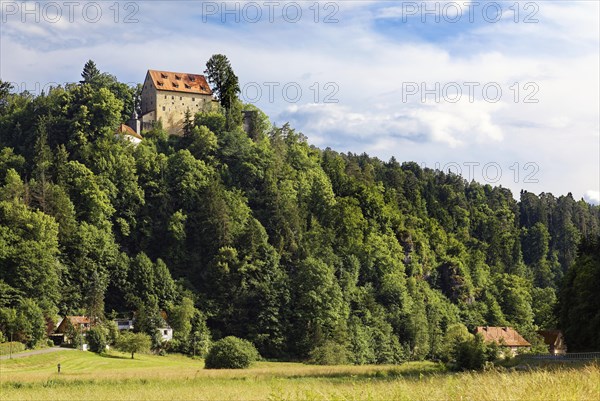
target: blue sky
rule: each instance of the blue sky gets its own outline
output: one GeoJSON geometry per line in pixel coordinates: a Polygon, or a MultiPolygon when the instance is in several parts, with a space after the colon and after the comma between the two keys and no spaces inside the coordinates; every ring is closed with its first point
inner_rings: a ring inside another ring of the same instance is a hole
{"type": "Polygon", "coordinates": [[[212,53],[227,54],[242,84],[242,97],[263,109],[279,125],[289,121],[317,146],[373,155],[385,160],[394,155],[399,161],[415,161],[429,167],[460,166],[464,177],[521,191],[565,193],[597,203],[600,199],[599,6],[597,1],[539,1],[507,2],[428,1],[423,9],[424,2],[345,1],[341,2],[230,2],[170,1],[118,2],[118,16],[113,2],[82,2],[70,11],[62,1],[54,9],[45,2],[14,2],[1,0],[0,78],[36,93],[48,83],[77,81],[84,62],[92,58],[100,68],[127,82],[141,82],[148,68],[199,73],[212,53]]]}

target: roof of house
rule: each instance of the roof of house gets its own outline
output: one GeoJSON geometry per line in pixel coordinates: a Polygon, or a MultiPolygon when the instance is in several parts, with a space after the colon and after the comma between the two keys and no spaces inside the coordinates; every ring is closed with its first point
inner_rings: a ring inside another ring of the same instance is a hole
{"type": "Polygon", "coordinates": [[[152,80],[155,87],[159,90],[193,93],[208,95],[212,95],[212,91],[207,82],[205,76],[197,74],[164,71],[152,70],[147,70],[152,80]]]}
{"type": "Polygon", "coordinates": [[[84,316],[67,316],[67,320],[68,318],[72,324],[89,324],[90,322],[89,318],[84,316]]]}
{"type": "Polygon", "coordinates": [[[475,329],[475,334],[481,334],[486,342],[494,342],[511,347],[525,347],[532,345],[522,337],[517,331],[510,327],[500,327],[480,326],[475,329]]]}
{"type": "Polygon", "coordinates": [[[90,321],[88,317],[82,316],[66,316],[65,318],[61,319],[57,326],[56,331],[58,333],[65,333],[68,327],[67,322],[68,322],[74,327],[79,326],[83,326],[89,328],[90,321]]]}
{"type": "Polygon", "coordinates": [[[132,136],[141,140],[143,139],[141,135],[136,132],[132,128],[125,124],[120,124],[119,128],[118,126],[117,132],[126,135],[128,135],[132,136]]]}
{"type": "Polygon", "coordinates": [[[540,334],[544,339],[545,344],[550,345],[557,345],[559,342],[559,337],[562,336],[562,332],[559,330],[545,330],[543,331],[539,331],[538,334],[540,334]]]}

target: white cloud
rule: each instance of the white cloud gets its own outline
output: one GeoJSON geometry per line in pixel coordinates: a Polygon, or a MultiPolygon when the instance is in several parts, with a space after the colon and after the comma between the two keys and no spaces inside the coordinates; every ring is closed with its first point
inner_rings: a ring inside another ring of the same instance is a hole
{"type": "Polygon", "coordinates": [[[600,191],[594,190],[589,190],[584,194],[584,198],[587,202],[598,205],[600,204],[600,191]]]}
{"type": "Polygon", "coordinates": [[[243,24],[223,26],[203,23],[196,2],[142,2],[138,14],[139,24],[115,24],[108,20],[92,26],[82,22],[52,26],[31,26],[7,23],[3,25],[0,67],[1,79],[18,82],[54,82],[77,81],[84,62],[93,58],[101,69],[115,74],[123,81],[141,81],[147,68],[201,72],[210,54],[223,53],[229,56],[242,84],[255,81],[264,87],[263,98],[256,104],[281,124],[288,119],[314,143],[344,151],[369,152],[384,159],[395,154],[399,160],[415,160],[430,163],[452,161],[498,162],[506,170],[501,183],[516,192],[523,187],[536,192],[573,193],[577,198],[600,182],[598,146],[599,73],[600,67],[597,55],[598,7],[597,2],[577,2],[573,4],[541,2],[537,24],[516,24],[509,21],[464,27],[452,26],[438,38],[416,38],[402,25],[391,34],[376,28],[374,16],[394,15],[388,3],[362,2],[339,2],[338,24],[315,24],[307,17],[297,24],[275,23],[243,24]],[[429,87],[454,82],[464,86],[464,82],[498,83],[504,92],[499,103],[485,102],[479,89],[474,103],[463,99],[456,103],[422,103],[418,95],[405,102],[402,97],[403,83],[424,83],[429,87]],[[279,90],[272,103],[267,100],[265,82],[298,83],[303,89],[302,99],[296,104],[287,103],[279,90]],[[536,162],[540,168],[538,184],[524,183],[521,176],[516,183],[509,168],[515,163],[536,162]],[[327,82],[338,84],[337,104],[323,104],[327,82]],[[533,93],[523,87],[528,81],[537,84],[536,103],[523,103],[524,96],[533,93]],[[316,82],[321,91],[316,105],[311,88],[316,82]],[[513,100],[515,82],[519,83],[519,99],[513,100]]]}

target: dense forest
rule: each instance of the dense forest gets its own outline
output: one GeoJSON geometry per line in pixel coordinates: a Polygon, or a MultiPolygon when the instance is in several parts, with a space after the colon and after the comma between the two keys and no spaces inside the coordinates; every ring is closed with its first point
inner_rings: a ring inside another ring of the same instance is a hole
{"type": "Polygon", "coordinates": [[[85,314],[97,322],[120,316],[136,316],[136,329],[150,334],[167,321],[176,332],[171,350],[192,353],[200,343],[232,335],[252,341],[265,358],[306,359],[317,346],[332,342],[347,351],[352,363],[395,363],[410,359],[438,358],[443,352],[448,328],[461,324],[472,330],[477,325],[513,326],[533,344],[539,344],[536,330],[563,328],[570,351],[600,349],[600,208],[568,195],[521,193],[518,202],[509,189],[484,185],[451,173],[424,168],[416,164],[316,148],[289,125],[273,126],[261,111],[238,101],[235,90],[220,90],[221,110],[190,115],[183,136],[168,136],[159,124],[145,133],[139,146],[114,133],[136,108],[139,91],[88,64],[79,83],[58,87],[38,96],[12,92],[9,84],[0,82],[0,330],[31,346],[45,337],[45,324],[67,314],[85,314]],[[254,110],[252,129],[246,133],[241,124],[243,110],[254,110]]]}

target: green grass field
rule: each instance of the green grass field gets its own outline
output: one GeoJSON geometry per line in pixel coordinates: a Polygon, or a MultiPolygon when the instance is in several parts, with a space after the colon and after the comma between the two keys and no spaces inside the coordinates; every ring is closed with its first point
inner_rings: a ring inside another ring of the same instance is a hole
{"type": "Polygon", "coordinates": [[[412,362],[397,366],[348,366],[328,367],[278,362],[260,362],[245,370],[204,370],[202,361],[180,356],[137,355],[133,361],[125,354],[114,353],[108,356],[99,356],[89,352],[64,351],[18,359],[0,361],[0,400],[241,400],[511,400],[600,400],[600,366],[596,364],[577,366],[545,366],[523,371],[494,371],[479,373],[447,373],[442,366],[428,362],[412,362]],[[61,375],[57,374],[57,363],[61,364],[61,375]]]}

